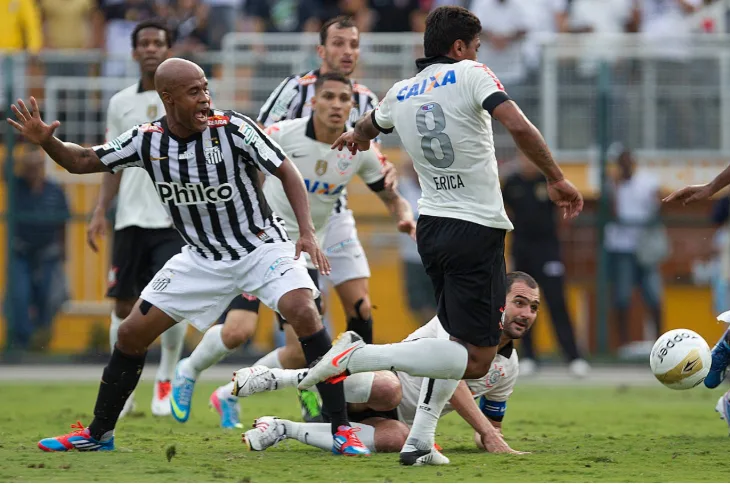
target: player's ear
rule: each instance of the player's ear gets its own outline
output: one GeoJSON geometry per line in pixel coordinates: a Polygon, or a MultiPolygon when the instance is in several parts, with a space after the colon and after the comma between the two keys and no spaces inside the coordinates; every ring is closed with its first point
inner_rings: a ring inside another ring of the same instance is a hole
{"type": "Polygon", "coordinates": [[[165,104],[173,104],[173,100],[172,96],[169,92],[165,91],[163,91],[160,95],[161,98],[165,104]]]}
{"type": "Polygon", "coordinates": [[[322,45],[317,45],[316,50],[317,50],[317,54],[321,60],[325,61],[325,47],[322,45]]]}
{"type": "Polygon", "coordinates": [[[316,91],[315,94],[311,99],[311,109],[314,110],[317,102],[317,97],[318,93],[316,91]]]}

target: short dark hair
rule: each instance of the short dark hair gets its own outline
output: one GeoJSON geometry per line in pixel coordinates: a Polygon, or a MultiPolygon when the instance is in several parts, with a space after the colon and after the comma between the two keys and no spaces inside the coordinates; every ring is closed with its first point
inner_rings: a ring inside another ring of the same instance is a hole
{"type": "Polygon", "coordinates": [[[132,45],[133,49],[137,47],[138,41],[137,37],[140,31],[147,28],[152,28],[164,31],[167,45],[168,48],[171,48],[173,43],[172,34],[170,30],[167,26],[164,20],[155,18],[151,19],[145,20],[136,25],[131,35],[132,45]]]}
{"type": "Polygon", "coordinates": [[[336,72],[327,72],[329,73],[319,75],[315,83],[315,93],[319,91],[323,84],[328,81],[333,81],[340,82],[347,85],[352,89],[352,83],[347,77],[340,73],[336,72]]]}
{"type": "Polygon", "coordinates": [[[328,37],[328,31],[331,26],[334,25],[339,29],[350,28],[357,28],[352,17],[348,16],[338,16],[324,22],[320,30],[320,45],[325,45],[328,37]]]}
{"type": "Polygon", "coordinates": [[[520,271],[514,271],[507,274],[507,294],[511,291],[513,284],[517,282],[521,282],[528,286],[529,288],[534,289],[538,289],[538,285],[535,279],[530,275],[524,272],[520,271]]]}
{"type": "Polygon", "coordinates": [[[482,31],[482,27],[478,17],[465,8],[456,6],[442,6],[434,10],[427,16],[424,37],[424,53],[426,57],[440,56],[447,55],[456,40],[461,40],[468,44],[474,40],[482,31]]]}

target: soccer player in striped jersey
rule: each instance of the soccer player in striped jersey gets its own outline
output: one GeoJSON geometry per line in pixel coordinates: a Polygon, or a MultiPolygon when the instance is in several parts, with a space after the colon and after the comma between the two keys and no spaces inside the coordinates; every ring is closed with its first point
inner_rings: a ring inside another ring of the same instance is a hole
{"type": "MultiPolygon", "coordinates": [[[[182,59],[167,59],[155,72],[155,87],[164,103],[165,115],[157,121],[134,127],[104,145],[88,148],[62,141],[52,135],[60,123],[56,121],[49,125],[41,120],[36,100],[31,97],[30,110],[22,100],[11,108],[17,119],[7,121],[30,142],[40,145],[54,161],[71,173],[115,172],[132,166],[145,168],[177,230],[187,243],[181,253],[171,258],[142,292],[134,308],[119,328],[117,343],[102,377],[91,426],[39,441],[39,448],[45,451],[91,450],[114,450],[114,429],[123,405],[139,381],[148,346],[162,333],[185,319],[201,331],[207,329],[240,292],[250,292],[289,321],[298,334],[308,361],[313,361],[331,349],[330,339],[320,320],[314,301],[319,293],[308,273],[300,252],[309,253],[314,265],[324,274],[329,273],[329,263],[320,250],[313,227],[305,185],[296,167],[254,121],[233,111],[212,110],[207,80],[200,66],[182,59]],[[269,208],[259,189],[258,171],[280,178],[302,231],[296,245],[291,242],[278,218],[269,208]]],[[[320,392],[333,413],[333,453],[350,455],[370,454],[349,425],[342,385],[322,385],[320,392]]],[[[177,410],[171,400],[173,414],[177,410]]]]}
{"type": "MultiPolygon", "coordinates": [[[[512,395],[519,371],[519,364],[514,342],[529,332],[536,319],[540,304],[540,295],[537,283],[532,276],[523,272],[513,272],[507,275],[507,297],[504,309],[505,321],[497,355],[486,375],[478,379],[462,380],[450,401],[442,410],[441,415],[456,411],[474,430],[474,439],[478,447],[493,452],[498,451],[490,440],[490,427],[497,428],[501,434],[508,398],[512,395]]],[[[345,380],[345,392],[350,418],[361,427],[360,437],[367,446],[377,452],[398,452],[404,445],[415,416],[423,379],[403,372],[378,371],[352,375],[345,380]]],[[[261,451],[286,438],[329,450],[331,438],[325,425],[314,423],[299,423],[273,417],[261,417],[255,421],[253,429],[245,432],[243,437],[250,450],[261,451]]],[[[292,387],[307,373],[307,369],[291,370],[273,369],[260,366],[240,369],[236,374],[236,390],[242,398],[259,392],[279,390],[292,387]]],[[[407,337],[404,341],[426,338],[449,339],[448,335],[436,315],[430,321],[407,337]]],[[[445,464],[450,461],[439,452],[432,454],[432,463],[445,464]]]]}
{"type": "MultiPolygon", "coordinates": [[[[347,207],[346,190],[342,190],[328,221],[322,245],[331,263],[332,273],[326,278],[335,288],[346,314],[348,330],[356,331],[366,342],[372,342],[372,316],[368,282],[370,272],[366,255],[359,240],[352,211],[347,207]]],[[[337,17],[325,22],[320,31],[320,45],[316,48],[322,61],[318,69],[286,77],[272,93],[261,109],[258,119],[260,126],[266,127],[283,120],[309,117],[312,113],[312,100],[315,95],[315,85],[319,76],[326,73],[337,72],[349,78],[357,67],[359,56],[359,32],[351,18],[337,17]]],[[[192,375],[198,374],[222,358],[227,352],[226,348],[236,347],[239,341],[246,341],[255,329],[258,319],[259,300],[246,296],[234,299],[224,318],[231,323],[222,330],[206,335],[188,359],[181,362],[184,371],[192,375]],[[227,335],[227,341],[218,335],[227,335]]],[[[296,368],[302,367],[303,357],[294,332],[284,324],[286,346],[272,351],[256,362],[269,367],[296,368]]],[[[377,106],[378,97],[363,85],[352,80],[352,106],[349,113],[348,125],[352,125],[363,114],[377,106]]],[[[321,409],[316,393],[304,390],[299,395],[303,418],[308,421],[321,421],[321,409]]],[[[219,414],[223,428],[238,425],[237,412],[227,404],[225,396],[214,393],[209,400],[219,414]]],[[[381,156],[386,189],[395,188],[396,176],[393,166],[381,156]]],[[[173,400],[178,389],[173,381],[173,400]]]]}
{"type": "MultiPolygon", "coordinates": [[[[118,194],[115,218],[111,269],[109,271],[107,297],[114,298],[114,308],[111,314],[110,335],[110,348],[114,349],[120,324],[130,313],[141,291],[172,256],[179,253],[185,242],[174,228],[172,221],[159,201],[155,188],[146,172],[140,168],[131,168],[120,172],[103,174],[99,198],[87,231],[87,241],[92,250],[97,251],[97,238],[106,234],[106,215],[114,198],[118,194]]],[[[164,106],[154,87],[154,75],[157,68],[168,56],[172,41],[171,34],[160,20],[149,20],[138,23],[132,34],[132,55],[139,65],[142,78],[138,83],[116,93],[109,102],[106,131],[107,141],[117,138],[131,126],[153,121],[162,115],[164,106]]],[[[162,334],[160,364],[156,375],[151,410],[153,415],[166,416],[171,414],[169,396],[176,365],[181,356],[187,324],[181,323],[162,334]]],[[[135,409],[134,393],[128,399],[120,417],[135,409]]]]}

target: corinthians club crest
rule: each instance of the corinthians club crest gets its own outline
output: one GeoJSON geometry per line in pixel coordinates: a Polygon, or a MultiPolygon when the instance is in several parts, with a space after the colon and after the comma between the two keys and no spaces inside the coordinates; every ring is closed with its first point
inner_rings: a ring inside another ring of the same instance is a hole
{"type": "Polygon", "coordinates": [[[325,160],[317,160],[315,166],[315,172],[318,176],[322,176],[326,173],[328,166],[328,162],[325,160]]]}
{"type": "Polygon", "coordinates": [[[353,155],[349,153],[341,152],[337,152],[337,169],[341,175],[344,175],[350,167],[352,162],[353,155]]]}

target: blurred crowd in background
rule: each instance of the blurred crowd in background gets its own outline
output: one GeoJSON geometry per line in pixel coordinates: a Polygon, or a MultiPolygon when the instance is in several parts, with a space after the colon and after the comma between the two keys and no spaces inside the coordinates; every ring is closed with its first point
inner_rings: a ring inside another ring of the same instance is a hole
{"type": "MultiPolygon", "coordinates": [[[[107,0],[0,0],[0,53],[28,52],[31,66],[40,53],[93,49],[116,55],[130,54],[130,34],[138,22],[152,17],[165,19],[174,35],[173,52],[180,57],[221,50],[226,35],[233,32],[318,32],[324,20],[343,14],[353,17],[361,32],[423,32],[427,14],[441,5],[461,5],[471,10],[482,20],[483,32],[480,60],[496,72],[513,97],[520,100],[520,88],[538,85],[541,71],[541,41],[553,34],[613,34],[630,33],[660,40],[670,63],[681,59],[688,47],[682,39],[691,33],[726,33],[730,9],[703,17],[704,10],[729,3],[722,0],[107,0]]],[[[45,176],[42,152],[30,151],[19,159],[11,205],[22,208],[12,250],[8,258],[9,276],[16,288],[13,301],[5,301],[4,313],[11,329],[4,346],[18,350],[42,350],[49,345],[52,321],[70,295],[64,274],[67,235],[65,229],[71,214],[62,186],[45,176]]],[[[662,191],[658,178],[636,168],[635,157],[630,148],[615,147],[610,160],[616,164],[608,185],[612,222],[606,227],[604,245],[611,258],[612,299],[619,347],[631,343],[628,324],[634,286],[639,289],[655,333],[661,332],[664,306],[660,265],[670,256],[671,244],[660,216],[662,191]]],[[[566,304],[565,279],[566,269],[561,254],[558,219],[548,201],[543,179],[517,153],[500,169],[505,183],[505,202],[515,222],[511,256],[513,268],[532,273],[542,286],[558,344],[568,362],[582,358],[566,304]]],[[[399,244],[404,282],[404,297],[416,321],[427,322],[436,307],[428,281],[424,278],[414,243],[402,237],[399,244]]],[[[726,230],[719,230],[706,277],[714,282],[716,308],[725,308],[728,274],[722,276],[721,257],[730,265],[730,247],[726,230]]],[[[47,62],[39,68],[47,76],[90,76],[89,62],[47,62]]],[[[415,207],[420,193],[417,178],[408,162],[400,163],[402,193],[415,207]]],[[[714,208],[713,219],[719,228],[730,219],[730,201],[725,197],[714,208]]],[[[526,338],[524,372],[529,372],[537,362],[530,338],[526,338]]],[[[691,131],[673,132],[671,126],[657,136],[671,141],[693,136],[691,131]]],[[[520,105],[531,115],[539,111],[535,97],[525,96],[520,105]]],[[[596,65],[583,61],[577,71],[590,72],[596,65]]],[[[106,76],[124,75],[109,71],[106,76]]]]}

